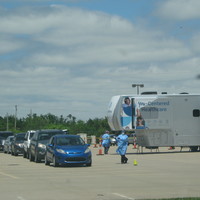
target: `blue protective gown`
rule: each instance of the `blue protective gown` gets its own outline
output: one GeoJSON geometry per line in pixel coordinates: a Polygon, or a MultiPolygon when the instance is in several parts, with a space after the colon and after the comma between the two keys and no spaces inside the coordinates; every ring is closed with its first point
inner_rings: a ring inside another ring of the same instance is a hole
{"type": "Polygon", "coordinates": [[[110,135],[106,133],[102,136],[102,141],[103,139],[102,144],[102,146],[105,147],[110,147],[110,135]]]}
{"type": "Polygon", "coordinates": [[[119,155],[125,155],[127,150],[128,144],[128,136],[125,134],[121,134],[116,138],[118,147],[116,151],[119,155]]]}

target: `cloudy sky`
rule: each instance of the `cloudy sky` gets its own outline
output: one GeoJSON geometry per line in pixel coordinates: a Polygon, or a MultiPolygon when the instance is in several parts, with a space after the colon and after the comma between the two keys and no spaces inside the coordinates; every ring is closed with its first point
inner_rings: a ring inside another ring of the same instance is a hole
{"type": "Polygon", "coordinates": [[[54,0],[0,0],[0,116],[15,115],[15,105],[17,105],[17,117],[25,117],[32,112],[39,115],[48,113],[66,116],[70,114],[81,120],[105,117],[107,110],[108,104],[112,96],[120,94],[135,94],[137,89],[131,87],[133,83],[143,83],[145,87],[139,91],[153,91],[173,93],[187,92],[200,93],[200,81],[196,78],[200,71],[200,0],[54,0]]]}

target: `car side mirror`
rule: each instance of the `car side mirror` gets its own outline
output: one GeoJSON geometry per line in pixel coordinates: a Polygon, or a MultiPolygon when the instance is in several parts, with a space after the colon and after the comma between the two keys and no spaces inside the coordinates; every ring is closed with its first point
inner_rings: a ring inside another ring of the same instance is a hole
{"type": "Polygon", "coordinates": [[[48,147],[53,148],[53,144],[48,144],[48,147]]]}

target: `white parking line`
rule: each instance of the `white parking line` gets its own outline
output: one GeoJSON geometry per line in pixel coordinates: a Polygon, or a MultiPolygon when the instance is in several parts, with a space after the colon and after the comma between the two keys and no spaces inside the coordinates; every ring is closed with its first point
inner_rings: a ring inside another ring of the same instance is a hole
{"type": "Polygon", "coordinates": [[[129,200],[136,200],[134,198],[128,197],[124,195],[117,193],[112,193],[112,194],[123,198],[129,200]]]}
{"type": "Polygon", "coordinates": [[[19,200],[25,200],[23,197],[19,196],[16,198],[19,200]]]}
{"type": "Polygon", "coordinates": [[[20,178],[9,174],[8,174],[1,172],[0,171],[0,175],[6,176],[14,179],[18,179],[20,178]]]}

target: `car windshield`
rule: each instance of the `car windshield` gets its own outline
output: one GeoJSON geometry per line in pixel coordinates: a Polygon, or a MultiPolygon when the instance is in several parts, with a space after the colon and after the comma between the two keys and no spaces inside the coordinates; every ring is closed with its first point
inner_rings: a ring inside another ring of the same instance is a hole
{"type": "Polygon", "coordinates": [[[72,145],[72,146],[79,145],[83,145],[85,144],[83,140],[79,137],[59,137],[61,138],[57,138],[57,145],[61,146],[72,145]]]}
{"type": "Polygon", "coordinates": [[[63,134],[63,132],[48,132],[44,133],[45,132],[41,133],[40,132],[38,140],[48,140],[54,135],[59,134],[63,134]]]}
{"type": "Polygon", "coordinates": [[[16,141],[21,141],[25,139],[25,135],[19,135],[16,137],[16,141]]]}

